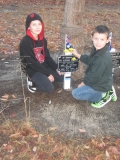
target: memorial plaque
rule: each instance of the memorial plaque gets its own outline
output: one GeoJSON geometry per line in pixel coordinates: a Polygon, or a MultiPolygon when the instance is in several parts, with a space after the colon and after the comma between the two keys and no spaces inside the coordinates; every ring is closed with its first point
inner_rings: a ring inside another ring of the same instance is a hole
{"type": "Polygon", "coordinates": [[[111,52],[112,59],[113,67],[114,68],[120,68],[120,52],[116,51],[117,52],[111,52]]]}
{"type": "Polygon", "coordinates": [[[62,56],[58,57],[58,71],[63,72],[74,72],[78,70],[79,64],[79,59],[77,58],[73,55],[60,55],[62,56]]]}

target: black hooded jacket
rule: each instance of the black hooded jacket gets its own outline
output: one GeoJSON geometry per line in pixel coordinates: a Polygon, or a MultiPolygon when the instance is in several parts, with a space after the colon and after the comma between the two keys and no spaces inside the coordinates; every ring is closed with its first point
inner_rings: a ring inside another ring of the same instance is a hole
{"type": "Polygon", "coordinates": [[[30,77],[32,77],[36,72],[40,72],[48,77],[50,74],[48,69],[49,67],[53,69],[54,70],[58,69],[57,68],[57,64],[54,61],[50,56],[49,51],[47,48],[47,42],[45,38],[44,39],[39,41],[40,40],[36,40],[36,41],[32,39],[32,38],[27,35],[21,40],[20,45],[20,54],[22,66],[23,72],[24,70],[26,74],[30,77]],[[43,45],[44,42],[44,47],[45,61],[42,63],[39,62],[36,58],[34,52],[34,45],[37,49],[37,47],[42,47],[43,45]]]}
{"type": "Polygon", "coordinates": [[[26,34],[23,38],[20,43],[19,50],[20,48],[20,53],[22,69],[29,77],[31,77],[37,72],[39,72],[47,76],[47,77],[50,76],[49,70],[48,69],[49,67],[55,70],[57,69],[57,65],[54,61],[50,56],[49,49],[48,51],[47,45],[47,41],[44,37],[44,24],[41,18],[38,14],[34,13],[32,13],[28,15],[26,19],[26,34]],[[32,34],[29,28],[31,22],[35,20],[39,20],[41,22],[42,28],[42,29],[39,35],[38,36],[38,40],[35,40],[35,39],[32,34]]]}

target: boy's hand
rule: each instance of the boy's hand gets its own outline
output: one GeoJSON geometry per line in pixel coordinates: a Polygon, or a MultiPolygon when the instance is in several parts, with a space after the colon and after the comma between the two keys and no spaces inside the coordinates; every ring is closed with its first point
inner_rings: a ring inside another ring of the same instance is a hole
{"type": "Polygon", "coordinates": [[[79,59],[80,59],[81,55],[78,53],[77,52],[75,49],[73,49],[72,54],[79,59]]]}
{"type": "Polygon", "coordinates": [[[59,75],[64,75],[65,73],[66,72],[61,72],[57,70],[59,69],[56,69],[56,70],[59,75]]]}
{"type": "Polygon", "coordinates": [[[81,82],[78,86],[78,88],[85,85],[84,82],[81,82]]]}
{"type": "Polygon", "coordinates": [[[54,82],[54,78],[51,74],[48,78],[51,82],[54,82]]]}

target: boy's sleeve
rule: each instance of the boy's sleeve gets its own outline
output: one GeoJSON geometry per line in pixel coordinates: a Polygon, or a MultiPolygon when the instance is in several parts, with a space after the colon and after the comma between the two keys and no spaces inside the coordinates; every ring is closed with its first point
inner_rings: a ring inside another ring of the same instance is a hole
{"type": "Polygon", "coordinates": [[[86,64],[87,65],[88,64],[90,59],[90,55],[89,55],[83,54],[85,55],[81,55],[80,60],[82,62],[86,64]]]}
{"type": "Polygon", "coordinates": [[[47,41],[44,37],[44,47],[45,51],[44,49],[45,52],[46,60],[45,60],[48,65],[54,70],[58,69],[57,68],[57,65],[50,55],[49,51],[47,47],[47,41]]]}
{"type": "Polygon", "coordinates": [[[33,54],[32,52],[31,54],[32,48],[30,50],[30,48],[29,44],[27,44],[23,42],[21,43],[20,44],[20,54],[21,60],[23,64],[24,65],[28,67],[30,66],[33,70],[40,72],[44,74],[48,77],[50,75],[49,71],[45,68],[46,67],[38,62],[33,54]]]}

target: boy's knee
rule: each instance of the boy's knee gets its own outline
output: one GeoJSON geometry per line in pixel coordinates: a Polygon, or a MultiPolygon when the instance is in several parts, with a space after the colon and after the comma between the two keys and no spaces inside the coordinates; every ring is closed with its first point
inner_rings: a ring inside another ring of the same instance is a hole
{"type": "Polygon", "coordinates": [[[47,93],[51,93],[54,89],[54,87],[52,83],[51,84],[44,86],[42,86],[41,91],[47,93]]]}
{"type": "Polygon", "coordinates": [[[48,93],[50,93],[54,90],[54,86],[50,86],[50,87],[46,89],[47,94],[48,93]]]}
{"type": "Polygon", "coordinates": [[[72,95],[75,99],[76,97],[76,93],[75,88],[72,92],[72,95]]]}

